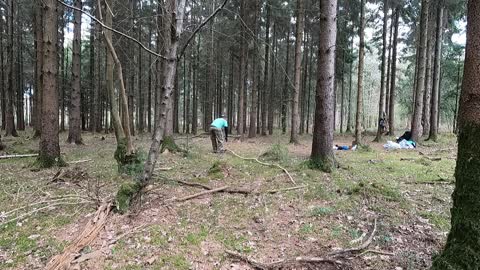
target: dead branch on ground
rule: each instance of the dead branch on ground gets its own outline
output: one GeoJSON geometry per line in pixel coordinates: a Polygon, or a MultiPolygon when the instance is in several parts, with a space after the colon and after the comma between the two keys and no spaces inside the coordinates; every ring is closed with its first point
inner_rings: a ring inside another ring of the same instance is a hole
{"type": "Polygon", "coordinates": [[[340,261],[327,258],[319,257],[299,257],[281,260],[270,263],[265,263],[259,262],[253,259],[243,255],[236,252],[231,251],[227,250],[226,253],[230,256],[239,260],[247,263],[251,266],[256,269],[265,270],[276,269],[280,269],[284,267],[296,265],[301,264],[313,264],[326,263],[336,265],[340,265],[344,264],[340,261]]]}
{"type": "Polygon", "coordinates": [[[18,155],[20,154],[17,154],[13,155],[8,155],[0,156],[0,160],[7,159],[21,158],[36,157],[39,155],[37,154],[24,154],[18,155]]]}
{"type": "Polygon", "coordinates": [[[165,201],[167,202],[174,201],[179,202],[186,201],[195,198],[205,195],[222,191],[228,188],[228,186],[224,186],[222,187],[210,190],[205,191],[191,195],[185,197],[179,198],[172,198],[165,201]]]}

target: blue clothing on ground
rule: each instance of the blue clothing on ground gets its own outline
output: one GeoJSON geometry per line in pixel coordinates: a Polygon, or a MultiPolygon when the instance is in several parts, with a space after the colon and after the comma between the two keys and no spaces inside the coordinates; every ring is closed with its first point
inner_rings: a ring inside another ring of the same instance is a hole
{"type": "Polygon", "coordinates": [[[222,118],[218,118],[214,120],[211,124],[211,126],[221,129],[226,128],[224,127],[228,127],[228,124],[226,120],[222,118]]]}

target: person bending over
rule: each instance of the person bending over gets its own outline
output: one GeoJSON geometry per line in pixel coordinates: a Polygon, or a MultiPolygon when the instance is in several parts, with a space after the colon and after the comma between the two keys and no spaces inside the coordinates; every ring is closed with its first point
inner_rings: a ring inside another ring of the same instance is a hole
{"type": "Polygon", "coordinates": [[[213,150],[214,153],[221,153],[225,152],[224,148],[223,147],[224,140],[228,142],[228,122],[224,119],[224,115],[221,116],[221,117],[214,120],[211,124],[210,128],[210,132],[213,150]]]}

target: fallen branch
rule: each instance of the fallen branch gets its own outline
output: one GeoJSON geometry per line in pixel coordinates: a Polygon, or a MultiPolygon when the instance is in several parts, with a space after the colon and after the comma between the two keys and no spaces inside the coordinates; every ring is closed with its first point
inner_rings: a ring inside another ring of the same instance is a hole
{"type": "Polygon", "coordinates": [[[104,203],[99,207],[94,216],[84,227],[83,231],[79,233],[77,237],[73,240],[71,244],[64,249],[63,253],[55,256],[47,263],[46,270],[53,270],[68,269],[70,265],[75,259],[78,253],[86,246],[92,243],[96,238],[101,230],[103,229],[112,208],[110,203],[104,203]]]}
{"type": "Polygon", "coordinates": [[[270,167],[276,167],[281,169],[288,177],[293,184],[296,185],[296,183],[295,181],[289,172],[283,167],[277,164],[271,164],[260,161],[258,158],[249,158],[243,157],[237,154],[233,151],[229,149],[225,149],[231,153],[235,156],[243,160],[255,161],[256,162],[262,165],[270,167]]]}
{"type": "MultiPolygon", "coordinates": [[[[441,161],[442,159],[443,158],[437,157],[429,157],[425,156],[424,158],[431,161],[441,161]]],[[[422,159],[412,158],[401,158],[400,161],[417,161],[422,159]]]]}
{"type": "Polygon", "coordinates": [[[191,195],[185,197],[179,198],[173,198],[166,200],[167,202],[171,201],[175,201],[180,202],[189,200],[195,198],[205,195],[222,191],[228,188],[228,186],[224,186],[222,187],[210,190],[205,191],[191,195]]]}
{"type": "Polygon", "coordinates": [[[39,155],[37,154],[22,154],[20,155],[8,155],[0,156],[0,160],[7,159],[21,158],[36,157],[39,155]]]}
{"type": "Polygon", "coordinates": [[[308,186],[306,185],[300,185],[302,186],[298,186],[287,188],[276,189],[272,190],[266,191],[266,193],[273,194],[280,192],[296,190],[305,188],[308,186]]]}
{"type": "Polygon", "coordinates": [[[84,159],[86,160],[81,160],[68,162],[68,164],[76,164],[90,162],[93,160],[91,159],[84,159]]]}
{"type": "Polygon", "coordinates": [[[243,255],[236,252],[231,251],[227,250],[226,253],[231,256],[239,260],[247,263],[254,268],[262,270],[279,269],[289,266],[292,266],[296,264],[308,264],[323,263],[327,263],[336,265],[340,265],[344,264],[340,261],[327,258],[319,257],[299,257],[288,259],[281,260],[271,263],[262,263],[243,255]]]}
{"type": "Polygon", "coordinates": [[[375,217],[374,223],[374,227],[372,232],[368,239],[363,244],[359,246],[354,248],[338,250],[338,251],[331,252],[328,254],[329,258],[330,256],[335,257],[343,254],[354,253],[365,250],[371,244],[376,233],[377,227],[377,220],[375,217]]]}
{"type": "Polygon", "coordinates": [[[388,252],[379,250],[367,249],[369,250],[365,250],[356,257],[364,255],[368,253],[372,253],[381,255],[390,256],[395,256],[395,254],[391,252],[388,252]]]}
{"type": "MultiPolygon", "coordinates": [[[[303,185],[299,186],[292,187],[286,188],[284,188],[269,190],[265,192],[258,192],[251,190],[240,189],[236,189],[226,188],[228,189],[217,191],[219,192],[237,194],[241,194],[246,195],[251,194],[258,195],[266,193],[269,194],[273,194],[281,192],[302,189],[307,187],[307,185],[303,185]]],[[[195,182],[190,182],[179,180],[172,180],[182,185],[201,188],[208,190],[213,190],[213,188],[203,184],[195,182]]]]}
{"type": "Polygon", "coordinates": [[[414,184],[412,185],[418,184],[435,185],[454,185],[455,183],[454,181],[444,180],[437,180],[435,181],[427,181],[409,182],[405,182],[405,184],[414,184]]]}

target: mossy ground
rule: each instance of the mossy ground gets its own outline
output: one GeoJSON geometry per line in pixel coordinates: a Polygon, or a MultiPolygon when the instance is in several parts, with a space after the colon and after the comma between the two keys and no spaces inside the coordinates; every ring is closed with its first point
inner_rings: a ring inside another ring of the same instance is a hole
{"type": "MultiPolygon", "coordinates": [[[[333,248],[351,247],[360,244],[352,242],[371,230],[374,216],[378,216],[378,231],[371,247],[395,253],[395,256],[387,257],[371,254],[358,257],[348,263],[355,269],[390,269],[398,266],[404,269],[428,269],[432,256],[438,252],[444,243],[449,226],[450,195],[453,189],[452,185],[420,184],[441,179],[453,179],[456,149],[454,137],[441,136],[436,144],[430,142],[416,150],[387,152],[382,149],[380,144],[372,144],[370,151],[340,151],[335,154],[340,167],[329,175],[305,166],[310,153],[311,136],[303,136],[299,146],[288,145],[288,137],[276,136],[243,142],[229,142],[227,147],[246,157],[257,157],[273,148],[275,144],[285,145],[288,158],[278,162],[288,169],[299,185],[309,185],[304,189],[270,195],[250,196],[219,193],[184,202],[166,205],[163,200],[175,197],[181,197],[203,191],[197,188],[182,186],[172,180],[194,181],[214,187],[228,186],[262,191],[293,186],[280,169],[240,159],[228,154],[212,154],[209,138],[198,138],[187,143],[178,138],[178,146],[189,151],[189,155],[169,153],[160,156],[157,167],[172,167],[170,171],[158,173],[138,209],[131,215],[113,214],[99,240],[83,252],[90,252],[102,246],[102,240],[139,228],[112,246],[105,258],[84,263],[84,269],[226,269],[234,263],[223,253],[227,249],[243,253],[262,261],[270,261],[292,256],[326,253],[333,248]],[[420,159],[425,156],[443,158],[439,162],[401,161],[402,157],[420,159]],[[211,168],[221,168],[211,175],[211,168]]],[[[0,197],[1,213],[56,196],[78,193],[83,194],[88,186],[98,187],[99,196],[104,199],[113,198],[124,182],[131,181],[133,177],[118,173],[116,160],[112,158],[116,146],[114,135],[92,135],[84,132],[85,145],[80,146],[61,144],[63,156],[66,162],[89,159],[93,161],[78,164],[93,178],[91,183],[80,183],[83,188],[67,183],[50,183],[58,168],[32,172],[30,166],[35,158],[0,161],[0,179],[3,189],[0,197]]],[[[14,222],[0,228],[0,256],[6,263],[0,263],[0,269],[27,269],[42,268],[51,256],[58,253],[72,238],[95,208],[95,204],[81,205],[64,205],[42,211],[18,223],[14,222]]],[[[38,146],[38,140],[28,139],[23,133],[21,139],[3,138],[10,152],[34,152],[38,146]]],[[[138,149],[148,149],[149,133],[134,141],[138,149]]],[[[347,145],[352,137],[337,136],[336,143],[347,145]]]]}

